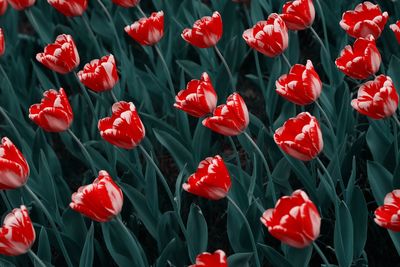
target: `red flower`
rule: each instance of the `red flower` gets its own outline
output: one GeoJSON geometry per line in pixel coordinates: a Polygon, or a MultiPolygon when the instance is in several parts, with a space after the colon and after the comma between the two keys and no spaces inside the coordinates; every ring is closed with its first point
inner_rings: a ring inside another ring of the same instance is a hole
{"type": "Polygon", "coordinates": [[[182,110],[195,117],[202,117],[208,114],[213,112],[216,107],[217,101],[217,96],[210,79],[207,73],[204,72],[202,75],[200,80],[192,80],[187,84],[187,88],[179,92],[175,98],[176,102],[174,105],[177,108],[182,110]]]}
{"type": "Polygon", "coordinates": [[[192,29],[187,28],[183,30],[181,35],[184,40],[194,46],[201,48],[208,48],[216,45],[221,38],[223,31],[223,26],[221,16],[218,12],[214,12],[210,18],[210,16],[206,16],[196,21],[193,25],[192,29]]]}
{"type": "Polygon", "coordinates": [[[143,124],[136,110],[135,105],[131,102],[119,101],[121,102],[114,103],[112,107],[112,116],[99,120],[98,124],[98,128],[100,132],[101,137],[110,143],[116,146],[127,149],[132,149],[138,145],[145,136],[145,129],[143,124]]]}
{"type": "Polygon", "coordinates": [[[370,34],[374,36],[375,40],[379,37],[388,19],[388,13],[386,12],[383,13],[378,5],[375,5],[368,1],[366,1],[357,5],[354,11],[353,10],[344,12],[342,16],[342,20],[340,22],[340,26],[351,36],[355,38],[366,37],[370,34]]]}
{"type": "Polygon", "coordinates": [[[77,75],[78,75],[80,81],[86,86],[92,90],[96,92],[101,92],[111,90],[119,80],[115,60],[113,55],[109,55],[98,59],[93,60],[89,63],[84,66],[83,70],[79,71],[77,75]]]}
{"type": "Polygon", "coordinates": [[[224,251],[220,250],[216,250],[213,254],[206,252],[199,254],[196,258],[196,264],[188,266],[191,267],[228,267],[226,255],[224,251]]]}
{"type": "Polygon", "coordinates": [[[400,45],[400,20],[398,20],[395,24],[391,24],[390,27],[390,28],[394,33],[397,41],[400,45]]]}
{"type": "Polygon", "coordinates": [[[202,121],[203,125],[218,133],[223,135],[230,136],[238,135],[245,131],[249,123],[249,115],[247,107],[244,101],[241,96],[237,93],[232,93],[227,99],[226,104],[219,105],[215,110],[212,117],[208,117],[202,121]]]}
{"type": "Polygon", "coordinates": [[[114,182],[107,171],[101,170],[93,183],[85,186],[81,186],[72,196],[72,201],[69,206],[74,210],[88,217],[93,220],[100,222],[105,222],[109,221],[119,214],[121,211],[123,203],[123,195],[122,191],[114,182]]]}
{"type": "Polygon", "coordinates": [[[5,52],[5,40],[4,33],[2,28],[0,28],[0,56],[2,56],[5,52]]]}
{"type": "Polygon", "coordinates": [[[8,0],[8,2],[12,7],[14,9],[20,11],[25,9],[35,4],[36,0],[8,0]]]}
{"type": "Polygon", "coordinates": [[[188,192],[198,196],[213,200],[218,200],[224,198],[228,193],[231,186],[231,179],[227,168],[221,156],[218,155],[214,157],[209,157],[199,163],[197,171],[188,178],[187,182],[182,185],[183,189],[188,192]]]}
{"type": "Polygon", "coordinates": [[[398,106],[399,98],[398,94],[390,77],[383,75],[379,75],[375,80],[367,82],[360,86],[358,91],[358,95],[356,99],[352,100],[351,105],[355,109],[360,113],[364,115],[368,116],[374,119],[380,119],[392,116],[396,111],[398,106]]]}
{"type": "Polygon", "coordinates": [[[284,4],[282,11],[281,18],[285,21],[287,28],[294,31],[307,29],[309,27],[313,24],[315,17],[315,9],[312,0],[293,0],[295,1],[290,1],[284,4]]]}
{"type": "Polygon", "coordinates": [[[315,240],[317,239],[320,233],[321,217],[314,203],[310,200],[305,192],[301,190],[297,190],[290,196],[282,196],[277,202],[274,208],[266,210],[261,218],[261,222],[267,227],[270,234],[284,243],[290,246],[298,248],[303,248],[311,244],[315,240]]]}
{"type": "Polygon", "coordinates": [[[0,16],[4,15],[7,9],[8,4],[7,0],[0,0],[0,16]]]}
{"type": "Polygon", "coordinates": [[[50,69],[59,73],[64,74],[68,73],[74,69],[79,65],[80,61],[79,55],[74,41],[70,35],[64,34],[57,36],[55,43],[46,46],[43,53],[38,53],[35,58],[41,63],[50,69]]]}
{"type": "Polygon", "coordinates": [[[380,226],[391,230],[396,232],[400,232],[400,190],[396,189],[385,196],[383,205],[378,207],[375,211],[375,222],[380,226]]]}
{"type": "Polygon", "coordinates": [[[112,0],[112,2],[116,4],[125,8],[129,8],[134,7],[139,4],[140,0],[112,0]]]}
{"type": "Polygon", "coordinates": [[[370,35],[366,38],[361,38],[357,39],[352,47],[348,44],[341,52],[340,57],[336,59],[335,63],[338,69],[342,71],[346,75],[355,79],[365,79],[374,74],[378,71],[381,63],[381,56],[376,46],[375,39],[370,35]]]}
{"type": "Polygon", "coordinates": [[[33,226],[26,207],[23,205],[18,208],[14,209],[4,218],[3,225],[0,229],[0,254],[8,256],[16,256],[27,253],[33,244],[35,240],[36,236],[33,226]]]}
{"type": "Polygon", "coordinates": [[[64,89],[60,88],[59,92],[53,89],[48,90],[43,93],[43,98],[41,101],[41,103],[32,105],[29,110],[29,118],[40,127],[49,132],[61,132],[67,130],[70,126],[73,120],[73,112],[64,89]]]}
{"type": "Polygon", "coordinates": [[[149,18],[142,18],[131,25],[125,26],[125,31],[129,36],[142,45],[150,46],[158,43],[164,34],[164,15],[163,10],[156,13],[154,11],[149,18]]]}
{"type": "Polygon", "coordinates": [[[58,11],[64,15],[70,17],[76,16],[80,16],[86,11],[88,3],[87,0],[67,0],[69,1],[63,0],[47,0],[49,4],[55,8],[58,11]]]}
{"type": "Polygon", "coordinates": [[[285,74],[280,77],[276,82],[276,92],[287,100],[292,102],[298,105],[307,105],[317,100],[321,93],[322,87],[322,83],[317,72],[315,71],[311,61],[307,60],[306,66],[299,64],[297,64],[291,67],[289,74],[285,74]]]}
{"type": "Polygon", "coordinates": [[[279,15],[275,13],[273,13],[268,17],[267,21],[261,21],[254,25],[253,28],[248,29],[244,32],[242,36],[248,45],[263,54],[269,57],[275,57],[279,55],[285,51],[288,46],[288,30],[285,23],[279,15]]]}
{"type": "Polygon", "coordinates": [[[28,164],[26,160],[22,154],[18,149],[7,137],[3,137],[1,141],[0,148],[0,190],[15,189],[20,187],[24,185],[27,181],[29,174],[29,168],[28,164]]]}
{"type": "Polygon", "coordinates": [[[285,152],[295,158],[304,161],[308,161],[316,157],[323,149],[323,141],[319,123],[316,118],[307,112],[302,112],[295,117],[288,120],[284,123],[284,125],[276,130],[274,136],[275,143],[285,152]]]}

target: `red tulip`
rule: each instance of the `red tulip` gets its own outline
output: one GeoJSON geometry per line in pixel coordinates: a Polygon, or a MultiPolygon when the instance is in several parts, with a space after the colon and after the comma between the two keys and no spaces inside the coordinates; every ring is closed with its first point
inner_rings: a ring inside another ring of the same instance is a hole
{"type": "Polygon", "coordinates": [[[315,240],[317,239],[320,233],[321,217],[316,207],[303,190],[297,190],[290,196],[282,196],[277,202],[274,208],[266,210],[261,218],[261,222],[267,227],[270,234],[284,243],[295,248],[303,248],[308,246],[315,240]]]}
{"type": "Polygon", "coordinates": [[[181,35],[184,40],[194,46],[201,48],[207,48],[215,46],[221,38],[223,31],[223,26],[221,16],[218,12],[214,12],[210,18],[210,16],[206,16],[196,21],[191,29],[188,28],[184,29],[181,35]]]}
{"type": "Polygon", "coordinates": [[[323,149],[323,141],[319,123],[316,118],[307,112],[302,112],[295,117],[288,120],[284,123],[284,125],[276,130],[274,136],[275,143],[285,152],[295,158],[304,161],[309,161],[316,157],[323,149]]]}
{"type": "Polygon", "coordinates": [[[158,43],[164,34],[164,15],[163,10],[156,13],[154,11],[149,18],[142,18],[131,25],[125,26],[125,31],[127,34],[141,45],[150,46],[158,43]]]}
{"type": "Polygon", "coordinates": [[[232,93],[228,98],[225,104],[219,105],[215,110],[212,117],[208,117],[202,121],[203,125],[220,134],[227,136],[231,136],[238,135],[244,132],[247,127],[249,123],[249,115],[247,107],[244,101],[241,96],[237,93],[232,93]]]}
{"type": "Polygon", "coordinates": [[[86,11],[88,3],[87,0],[67,0],[69,1],[63,0],[47,0],[49,4],[55,8],[58,11],[64,15],[70,17],[76,16],[80,16],[86,11]]]}
{"type": "Polygon", "coordinates": [[[366,1],[357,5],[354,11],[353,10],[344,12],[342,18],[340,22],[340,26],[347,32],[347,34],[355,38],[366,37],[371,34],[376,40],[380,35],[388,19],[388,12],[382,12],[379,6],[375,5],[368,1],[366,1]]]}
{"type": "Polygon", "coordinates": [[[4,15],[7,9],[8,4],[7,0],[0,0],[0,16],[4,15]]]}
{"type": "Polygon", "coordinates": [[[115,85],[118,82],[119,78],[116,65],[115,60],[113,55],[109,55],[98,59],[93,60],[89,63],[84,66],[83,70],[79,71],[77,75],[78,75],[80,81],[86,86],[92,90],[96,92],[101,92],[111,90],[115,85]]]}
{"type": "Polygon", "coordinates": [[[18,149],[6,136],[1,139],[0,150],[0,190],[15,189],[23,186],[27,181],[29,174],[29,166],[26,160],[22,154],[18,149]]]}
{"type": "Polygon", "coordinates": [[[98,128],[100,132],[101,137],[110,143],[116,146],[127,149],[132,149],[136,147],[141,141],[145,136],[145,129],[143,124],[136,110],[135,105],[131,102],[119,101],[121,102],[114,103],[112,107],[113,116],[99,120],[98,124],[98,128]]]}
{"type": "Polygon", "coordinates": [[[8,2],[12,7],[14,9],[20,11],[25,9],[35,4],[36,0],[8,0],[8,2]]]}
{"type": "Polygon", "coordinates": [[[0,229],[0,254],[8,256],[16,256],[27,253],[33,244],[35,240],[36,236],[33,226],[26,207],[23,205],[13,210],[4,218],[3,225],[0,229]]]}
{"type": "Polygon", "coordinates": [[[398,106],[399,98],[398,94],[390,77],[383,75],[379,75],[375,80],[367,82],[360,86],[358,91],[358,95],[356,99],[352,100],[351,105],[355,109],[360,113],[364,115],[368,116],[374,119],[380,119],[392,116],[396,111],[398,106]]]}
{"type": "Polygon", "coordinates": [[[383,205],[378,207],[375,211],[375,222],[380,226],[391,230],[396,232],[400,232],[400,190],[396,189],[385,196],[383,205]]]}
{"type": "Polygon", "coordinates": [[[122,191],[114,182],[107,171],[101,170],[93,183],[85,186],[81,186],[72,196],[72,201],[69,206],[74,210],[88,217],[93,220],[100,222],[106,222],[111,220],[120,213],[123,205],[123,195],[122,191]]]}
{"type": "Polygon", "coordinates": [[[288,45],[288,30],[285,23],[279,15],[275,13],[273,13],[268,17],[267,21],[261,21],[254,25],[253,28],[248,29],[244,32],[242,36],[246,42],[249,46],[255,49],[259,52],[269,57],[275,57],[283,53],[287,49],[288,45]]]}
{"type": "Polygon", "coordinates": [[[64,34],[57,36],[55,43],[46,46],[43,53],[39,53],[35,56],[37,60],[48,68],[59,73],[64,74],[68,73],[74,69],[79,65],[80,61],[79,55],[74,41],[70,35],[64,34]]]}
{"type": "Polygon", "coordinates": [[[195,117],[202,117],[208,114],[213,112],[216,107],[217,101],[217,96],[210,79],[207,73],[204,72],[202,75],[200,80],[192,80],[187,84],[187,88],[179,92],[175,98],[176,102],[174,105],[177,108],[182,110],[195,117]]]}
{"type": "Polygon", "coordinates": [[[134,7],[139,4],[140,0],[112,0],[113,3],[116,4],[125,8],[129,8],[134,7]]]}
{"type": "Polygon", "coordinates": [[[298,105],[307,105],[312,103],[317,100],[321,93],[322,87],[322,83],[317,72],[315,71],[311,61],[307,59],[307,64],[305,65],[297,64],[291,67],[289,74],[285,74],[280,77],[276,82],[276,92],[287,100],[292,102],[298,105]]]}
{"type": "Polygon", "coordinates": [[[2,28],[0,28],[0,56],[4,55],[5,51],[5,40],[4,33],[2,28]]]}
{"type": "Polygon", "coordinates": [[[342,71],[346,75],[355,79],[365,79],[374,74],[378,71],[381,63],[381,56],[376,46],[375,39],[370,35],[366,38],[361,38],[357,39],[352,47],[348,44],[341,52],[340,57],[336,59],[335,63],[338,69],[342,71]]]}
{"type": "Polygon", "coordinates": [[[196,258],[196,264],[191,265],[188,267],[228,267],[226,255],[224,251],[220,250],[216,250],[213,254],[206,252],[199,254],[196,258]]]}
{"type": "Polygon", "coordinates": [[[391,24],[390,27],[390,28],[394,33],[397,41],[400,45],[400,20],[398,20],[395,24],[391,24]]]}
{"type": "Polygon", "coordinates": [[[70,126],[73,120],[73,112],[66,94],[63,88],[60,88],[59,92],[53,89],[48,90],[43,93],[43,98],[41,101],[41,103],[32,105],[29,110],[29,118],[40,127],[49,132],[59,132],[66,131],[70,126]]]}
{"type": "Polygon", "coordinates": [[[315,9],[312,0],[293,0],[295,1],[290,1],[284,4],[282,11],[281,18],[285,21],[287,28],[294,31],[307,29],[309,27],[313,24],[315,17],[315,9]]]}
{"type": "Polygon", "coordinates": [[[183,189],[188,192],[198,196],[213,200],[218,200],[226,197],[228,193],[231,186],[231,179],[227,168],[221,156],[218,155],[214,157],[209,157],[199,163],[197,171],[188,178],[187,182],[182,185],[183,189]]]}

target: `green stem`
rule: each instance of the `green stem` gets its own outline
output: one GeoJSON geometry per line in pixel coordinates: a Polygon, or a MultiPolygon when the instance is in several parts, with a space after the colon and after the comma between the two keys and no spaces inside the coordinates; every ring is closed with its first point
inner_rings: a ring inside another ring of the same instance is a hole
{"type": "Polygon", "coordinates": [[[101,0],[97,0],[97,1],[103,10],[107,18],[112,26],[112,27],[118,47],[120,52],[122,52],[122,48],[117,31],[115,25],[111,16],[107,9],[104,5],[101,0]]]}
{"type": "Polygon", "coordinates": [[[25,12],[25,14],[31,24],[40,37],[43,42],[48,43],[52,40],[47,39],[46,36],[41,33],[43,32],[39,30],[40,28],[37,22],[32,13],[31,8],[28,8],[24,10],[25,12]]]}
{"type": "Polygon", "coordinates": [[[0,190],[0,193],[4,203],[5,203],[8,210],[11,210],[12,209],[11,205],[8,200],[8,199],[4,191],[2,190],[0,190]]]}
{"type": "Polygon", "coordinates": [[[112,98],[115,103],[119,101],[118,100],[113,91],[111,89],[110,93],[112,97],[112,98]]]}
{"type": "Polygon", "coordinates": [[[335,185],[334,186],[334,181],[330,174],[322,162],[317,156],[316,159],[316,160],[322,169],[324,173],[328,176],[329,183],[333,192],[336,192],[335,185]]]}
{"type": "Polygon", "coordinates": [[[235,84],[233,76],[231,71],[224,57],[221,52],[217,46],[216,44],[214,47],[217,54],[224,66],[228,74],[230,81],[232,89],[231,88],[232,92],[236,91],[235,86],[235,84]]]}
{"type": "Polygon", "coordinates": [[[395,113],[393,116],[392,116],[397,125],[400,127],[400,122],[395,113]]]}
{"type": "Polygon", "coordinates": [[[325,42],[325,46],[330,56],[329,50],[330,52],[328,40],[328,35],[327,31],[325,18],[322,7],[319,1],[320,0],[316,0],[317,5],[319,10],[322,23],[324,35],[325,42]]]}
{"type": "Polygon", "coordinates": [[[291,63],[290,62],[284,53],[281,54],[281,55],[287,65],[288,65],[289,69],[292,67],[291,63]]]}
{"type": "Polygon", "coordinates": [[[324,51],[330,59],[330,53],[327,49],[324,43],[312,26],[309,28],[316,38],[320,44],[324,51]]]}
{"type": "Polygon", "coordinates": [[[147,17],[147,16],[143,10],[141,8],[139,4],[136,6],[139,11],[143,17],[147,17]]]}
{"type": "Polygon", "coordinates": [[[244,132],[245,137],[246,137],[255,149],[261,158],[263,162],[265,169],[266,169],[268,178],[270,183],[269,183],[271,187],[273,201],[275,204],[277,200],[276,196],[276,193],[275,186],[273,181],[271,172],[269,166],[269,165],[264,155],[258,146],[253,140],[250,135],[246,132],[244,132]]]}
{"type": "Polygon", "coordinates": [[[317,252],[319,254],[325,265],[329,267],[330,265],[330,264],[326,257],[322,251],[316,243],[317,242],[313,242],[313,246],[317,252]]]}
{"type": "Polygon", "coordinates": [[[242,178],[242,171],[240,157],[237,149],[232,137],[230,136],[229,135],[228,139],[231,145],[235,155],[236,159],[239,169],[239,177],[242,178]]]}
{"type": "Polygon", "coordinates": [[[255,241],[254,236],[248,221],[246,217],[240,208],[230,196],[226,196],[229,201],[235,208],[239,213],[244,221],[245,225],[249,235],[252,246],[254,253],[255,260],[256,264],[257,267],[261,267],[259,260],[258,253],[255,241]]]}
{"type": "Polygon", "coordinates": [[[34,260],[33,259],[33,263],[37,262],[40,266],[45,267],[46,267],[46,266],[42,260],[30,249],[29,248],[28,253],[34,260]]]}
{"type": "Polygon", "coordinates": [[[163,55],[157,44],[155,44],[154,47],[161,61],[164,68],[164,70],[166,74],[168,83],[170,88],[171,93],[173,100],[175,97],[175,91],[172,80],[172,77],[167,64],[163,55]]]}
{"type": "Polygon", "coordinates": [[[81,82],[76,72],[74,72],[74,75],[77,81],[85,99],[88,104],[91,111],[95,119],[98,121],[98,118],[96,113],[95,110],[94,106],[86,89],[81,82]]]}
{"type": "MultiPolygon", "coordinates": [[[[4,109],[0,106],[0,112],[3,116],[9,125],[10,125],[18,140],[22,141],[23,140],[22,137],[19,132],[16,128],[14,124],[4,109]]],[[[1,69],[1,64],[0,67],[1,69]]]]}
{"type": "Polygon", "coordinates": [[[47,218],[50,224],[54,231],[55,235],[64,257],[68,266],[72,267],[74,266],[71,261],[69,257],[68,253],[61,236],[53,219],[50,214],[48,210],[42,202],[31,189],[27,184],[24,186],[26,190],[34,200],[36,203],[41,209],[47,218]]]}
{"type": "Polygon", "coordinates": [[[329,118],[326,113],[322,107],[319,103],[318,101],[315,101],[316,106],[318,107],[323,116],[324,116],[329,128],[333,135],[333,137],[336,141],[335,134],[334,129],[329,118]]]}
{"type": "Polygon", "coordinates": [[[87,15],[85,12],[82,16],[82,19],[87,29],[89,34],[95,45],[95,48],[97,52],[98,56],[102,56],[101,49],[96,38],[88,20],[87,15]]]}
{"type": "Polygon", "coordinates": [[[91,169],[95,177],[96,175],[97,177],[97,173],[96,168],[93,163],[93,160],[86,148],[75,134],[69,129],[67,131],[76,142],[79,146],[81,148],[82,152],[86,159],[89,163],[91,169]]]}

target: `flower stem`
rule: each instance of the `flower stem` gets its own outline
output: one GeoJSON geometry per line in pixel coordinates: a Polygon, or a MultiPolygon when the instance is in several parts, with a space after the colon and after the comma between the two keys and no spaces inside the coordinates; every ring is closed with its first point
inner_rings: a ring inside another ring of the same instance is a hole
{"type": "Polygon", "coordinates": [[[94,166],[92,157],[90,155],[86,148],[75,134],[69,129],[67,131],[76,142],[79,146],[81,148],[82,152],[86,159],[89,163],[91,169],[95,177],[97,174],[96,167],[94,166]]]}
{"type": "Polygon", "coordinates": [[[10,204],[8,199],[4,191],[2,190],[0,190],[0,193],[4,203],[5,203],[8,210],[11,210],[12,209],[11,204],[10,204]]]}
{"type": "Polygon", "coordinates": [[[34,260],[33,259],[33,263],[37,262],[40,266],[45,267],[46,267],[46,266],[42,260],[30,249],[29,248],[28,253],[34,260]]]}
{"type": "Polygon", "coordinates": [[[86,14],[85,12],[81,17],[87,29],[90,36],[94,43],[96,51],[97,51],[98,56],[100,56],[102,55],[100,47],[91,27],[86,14]]]}
{"type": "Polygon", "coordinates": [[[217,46],[216,44],[214,47],[217,54],[224,66],[228,74],[230,81],[232,89],[231,88],[232,92],[236,91],[235,86],[234,79],[231,71],[224,57],[221,52],[217,46]]]}
{"type": "Polygon", "coordinates": [[[226,196],[229,201],[235,208],[239,213],[243,219],[250,238],[250,239],[254,253],[255,260],[256,264],[257,267],[261,267],[259,260],[258,253],[255,241],[254,236],[248,221],[246,217],[240,208],[230,196],[226,196]]]}
{"type": "Polygon", "coordinates": [[[147,17],[147,16],[143,10],[141,8],[139,4],[136,6],[139,11],[143,17],[147,17]]]}
{"type": "Polygon", "coordinates": [[[74,75],[77,81],[85,99],[88,104],[91,111],[92,112],[95,119],[98,120],[97,114],[96,114],[94,106],[86,89],[82,84],[76,72],[74,72],[74,75]]]}
{"type": "Polygon", "coordinates": [[[313,242],[313,246],[317,252],[320,256],[326,266],[330,266],[331,265],[322,251],[316,243],[317,242],[313,242]]]}
{"type": "Polygon", "coordinates": [[[119,101],[118,100],[113,91],[111,89],[110,93],[112,97],[112,98],[115,103],[119,101]]]}
{"type": "Polygon", "coordinates": [[[325,45],[326,51],[327,49],[329,56],[330,54],[329,50],[328,35],[326,25],[325,16],[324,16],[322,7],[319,1],[320,0],[316,0],[317,5],[319,10],[322,23],[324,33],[325,45]]]}
{"type": "Polygon", "coordinates": [[[400,127],[400,122],[395,113],[393,116],[392,116],[397,125],[400,127]]]}
{"type": "Polygon", "coordinates": [[[290,62],[284,53],[281,54],[281,55],[285,62],[289,68],[289,70],[292,66],[290,62]]]}
{"type": "MultiPolygon", "coordinates": [[[[330,186],[334,193],[335,191],[336,193],[335,184],[334,186],[334,181],[330,174],[322,162],[317,156],[316,159],[316,160],[324,172],[328,177],[330,186]]],[[[341,185],[343,190],[344,186],[344,185],[341,185]]],[[[343,183],[342,180],[341,183],[343,183]]],[[[336,196],[338,199],[337,195],[336,196]]]]}
{"type": "Polygon", "coordinates": [[[154,47],[161,61],[164,68],[164,70],[166,74],[168,83],[170,88],[171,93],[173,100],[175,97],[175,91],[174,86],[172,81],[172,77],[167,64],[163,55],[157,44],[155,44],[154,47]]]}
{"type": "Polygon", "coordinates": [[[317,100],[316,102],[315,100],[315,103],[318,108],[322,114],[325,118],[329,128],[331,131],[334,136],[335,134],[334,129],[329,118],[326,113],[322,107],[317,100]]]}
{"type": "Polygon", "coordinates": [[[101,0],[97,0],[97,1],[103,10],[107,18],[112,26],[112,29],[114,33],[116,41],[119,49],[121,53],[122,52],[122,48],[117,31],[115,25],[111,16],[108,10],[104,5],[101,0]]]}
{"type": "Polygon", "coordinates": [[[271,187],[273,201],[275,204],[277,200],[276,196],[276,193],[275,186],[273,181],[271,172],[269,166],[269,165],[264,155],[258,146],[253,140],[250,135],[246,132],[244,132],[245,137],[246,137],[255,149],[261,158],[263,162],[265,169],[266,169],[268,178],[270,183],[269,183],[271,187]]]}
{"type": "Polygon", "coordinates": [[[74,266],[71,261],[69,257],[68,253],[61,236],[53,219],[50,214],[48,210],[42,202],[26,183],[24,187],[26,190],[34,200],[43,212],[47,218],[50,224],[54,231],[57,240],[65,259],[68,266],[72,267],[74,266]]]}
{"type": "Polygon", "coordinates": [[[309,28],[316,38],[320,44],[324,51],[330,59],[330,53],[327,49],[324,43],[312,26],[309,28]]]}

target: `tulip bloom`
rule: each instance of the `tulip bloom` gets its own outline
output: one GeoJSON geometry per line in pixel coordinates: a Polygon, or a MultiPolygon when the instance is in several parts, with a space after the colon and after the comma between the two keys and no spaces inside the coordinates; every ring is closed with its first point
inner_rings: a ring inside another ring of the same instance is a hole
{"type": "Polygon", "coordinates": [[[309,27],[313,24],[315,17],[315,9],[312,0],[293,0],[295,1],[290,1],[284,4],[282,11],[281,17],[285,22],[288,29],[295,31],[307,29],[309,27]]]}
{"type": "Polygon", "coordinates": [[[186,112],[192,116],[197,117],[202,117],[214,111],[216,107],[217,101],[217,95],[214,89],[208,74],[204,72],[202,75],[200,80],[192,80],[187,84],[187,88],[179,92],[175,98],[176,103],[173,106],[177,108],[186,112]]]}
{"type": "Polygon", "coordinates": [[[112,116],[99,120],[98,124],[98,128],[100,132],[101,137],[113,145],[126,149],[132,149],[136,147],[142,140],[145,136],[145,129],[143,124],[136,110],[135,105],[131,102],[119,101],[121,102],[114,103],[112,107],[112,116]]]}
{"type": "Polygon", "coordinates": [[[376,46],[375,39],[370,35],[366,38],[360,38],[356,40],[352,47],[348,44],[341,52],[339,58],[336,59],[335,63],[338,69],[348,76],[357,79],[365,79],[375,74],[379,69],[381,62],[381,56],[376,46]]]}
{"type": "Polygon", "coordinates": [[[139,4],[140,0],[112,0],[113,3],[117,5],[121,6],[125,8],[129,8],[134,7],[139,4]]]}
{"type": "Polygon", "coordinates": [[[307,112],[303,112],[294,117],[286,121],[283,126],[279,128],[275,131],[274,138],[275,143],[285,152],[295,158],[304,161],[309,161],[316,157],[323,149],[323,141],[319,123],[316,118],[307,112]]]}
{"type": "Polygon", "coordinates": [[[47,0],[49,4],[55,8],[58,11],[64,15],[70,17],[76,16],[80,16],[86,11],[88,3],[87,0],[67,0],[69,1],[63,0],[47,0]]]}
{"type": "Polygon", "coordinates": [[[391,24],[390,27],[390,28],[394,33],[397,41],[400,45],[400,20],[398,20],[395,24],[391,24]]]}
{"type": "Polygon", "coordinates": [[[244,101],[241,96],[237,93],[232,93],[227,99],[226,104],[219,105],[215,110],[212,117],[208,117],[201,122],[204,126],[220,134],[227,136],[233,136],[238,135],[244,132],[247,127],[249,123],[249,115],[247,107],[244,101]]]}
{"type": "Polygon", "coordinates": [[[48,90],[43,93],[43,98],[41,101],[41,103],[32,105],[29,110],[29,118],[40,127],[49,132],[62,132],[67,130],[70,126],[73,120],[73,112],[66,94],[63,88],[60,88],[59,92],[53,89],[48,90]]]}
{"type": "Polygon", "coordinates": [[[366,37],[371,34],[376,40],[380,35],[389,17],[387,12],[382,12],[379,6],[375,5],[368,1],[366,1],[357,5],[354,11],[353,10],[344,12],[342,16],[342,20],[340,21],[340,25],[347,33],[349,35],[355,38],[366,37]]]}
{"type": "Polygon", "coordinates": [[[123,194],[121,189],[115,184],[113,180],[107,172],[102,169],[93,183],[85,186],[81,186],[72,196],[72,201],[70,204],[70,208],[98,222],[106,222],[111,220],[121,212],[123,201],[123,194]]]}
{"type": "Polygon", "coordinates": [[[288,45],[288,30],[286,25],[282,18],[276,13],[272,13],[268,18],[267,21],[261,21],[254,25],[253,28],[248,29],[244,32],[242,36],[246,42],[250,47],[255,49],[259,52],[269,57],[275,57],[283,53],[287,49],[288,45]]]}
{"type": "Polygon", "coordinates": [[[303,248],[309,246],[313,241],[317,239],[320,233],[321,217],[316,207],[303,190],[297,190],[290,196],[282,196],[277,202],[274,208],[266,210],[261,218],[261,222],[267,227],[270,234],[284,243],[295,248],[303,248]]]}
{"type": "Polygon", "coordinates": [[[158,12],[153,12],[149,18],[142,18],[131,25],[126,26],[124,29],[127,34],[141,45],[150,46],[158,43],[164,34],[164,14],[162,10],[158,12]]]}
{"type": "Polygon", "coordinates": [[[187,182],[182,185],[183,189],[188,192],[198,196],[213,200],[218,200],[226,197],[228,193],[231,186],[231,179],[227,168],[221,156],[218,155],[214,157],[209,157],[199,163],[197,171],[188,178],[187,182]]]}
{"type": "Polygon", "coordinates": [[[220,250],[216,250],[213,254],[206,252],[199,254],[196,258],[196,263],[188,267],[228,267],[226,255],[224,251],[220,250]]]}
{"type": "Polygon", "coordinates": [[[400,190],[396,189],[385,196],[383,205],[378,207],[375,211],[375,216],[374,221],[380,226],[391,230],[396,232],[400,232],[400,190]]]}
{"type": "Polygon", "coordinates": [[[30,218],[26,207],[23,204],[21,207],[13,210],[4,218],[3,225],[0,229],[0,254],[8,256],[16,256],[27,253],[35,241],[36,235],[30,218]]]}
{"type": "Polygon", "coordinates": [[[399,98],[398,94],[390,77],[383,75],[379,75],[375,80],[367,82],[360,86],[358,91],[358,95],[356,99],[352,100],[351,105],[355,109],[360,113],[374,119],[381,119],[392,116],[396,111],[398,106],[399,98]]]}
{"type": "Polygon", "coordinates": [[[101,92],[111,90],[115,85],[118,82],[119,78],[117,71],[115,60],[113,55],[103,56],[101,59],[96,59],[85,65],[83,69],[77,73],[79,80],[87,87],[96,92],[101,92]]]}
{"type": "Polygon", "coordinates": [[[184,40],[194,46],[201,48],[207,48],[215,46],[222,37],[223,30],[223,26],[221,16],[218,12],[214,12],[210,18],[210,16],[206,16],[196,21],[191,29],[188,28],[184,29],[181,35],[184,40]]]}
{"type": "Polygon", "coordinates": [[[21,11],[35,4],[36,0],[8,0],[8,2],[12,7],[14,9],[18,11],[21,11]]]}
{"type": "Polygon", "coordinates": [[[322,83],[317,72],[315,70],[311,61],[307,59],[307,64],[305,65],[297,64],[291,67],[289,74],[285,74],[280,77],[276,82],[276,92],[283,97],[289,101],[294,103],[298,105],[307,105],[312,103],[318,99],[321,93],[322,89],[322,83]]]}
{"type": "Polygon", "coordinates": [[[65,74],[70,72],[78,66],[80,62],[80,60],[78,52],[72,36],[64,34],[60,34],[62,35],[57,36],[55,43],[46,46],[43,53],[38,53],[36,56],[37,61],[41,63],[48,68],[52,70],[61,74],[65,74]]]}
{"type": "Polygon", "coordinates": [[[0,0],[0,16],[4,15],[7,9],[8,4],[7,0],[0,0]]]}
{"type": "Polygon", "coordinates": [[[22,154],[18,149],[6,136],[1,139],[0,150],[0,190],[15,189],[23,186],[27,181],[29,174],[29,166],[26,160],[22,154]]]}
{"type": "Polygon", "coordinates": [[[0,56],[2,56],[5,52],[5,40],[4,33],[2,28],[0,28],[0,56]]]}

